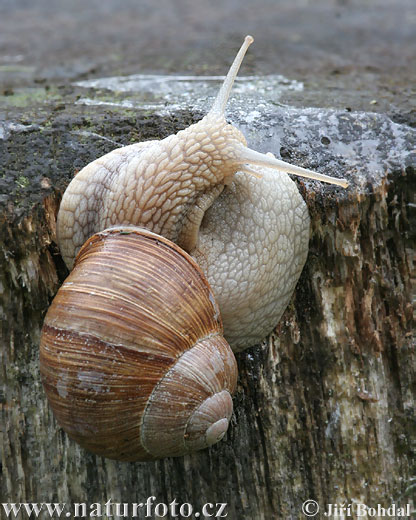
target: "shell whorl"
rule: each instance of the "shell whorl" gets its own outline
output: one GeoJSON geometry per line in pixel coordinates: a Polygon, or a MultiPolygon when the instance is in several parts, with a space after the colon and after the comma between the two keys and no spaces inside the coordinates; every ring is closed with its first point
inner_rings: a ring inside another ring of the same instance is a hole
{"type": "Polygon", "coordinates": [[[40,356],[42,380],[55,416],[68,434],[83,446],[100,455],[121,460],[147,460],[172,455],[180,455],[209,446],[226,431],[232,411],[231,393],[235,390],[237,374],[235,359],[229,346],[222,336],[221,318],[211,290],[202,272],[193,260],[175,244],[146,230],[134,228],[115,228],[96,234],[87,241],[79,253],[74,268],[56,296],[46,316],[42,334],[40,356]]]}

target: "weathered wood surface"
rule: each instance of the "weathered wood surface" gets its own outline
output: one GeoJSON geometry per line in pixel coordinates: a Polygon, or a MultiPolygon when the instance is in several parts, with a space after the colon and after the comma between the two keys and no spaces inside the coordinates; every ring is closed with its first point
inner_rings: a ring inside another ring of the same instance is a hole
{"type": "Polygon", "coordinates": [[[56,243],[55,220],[61,193],[75,170],[118,144],[167,135],[201,116],[181,111],[162,118],[150,113],[67,106],[47,114],[38,112],[28,121],[15,118],[5,126],[0,146],[3,172],[14,180],[13,189],[4,190],[0,249],[2,300],[1,400],[2,452],[1,502],[107,502],[142,502],[153,494],[161,502],[190,502],[198,509],[206,502],[228,502],[228,519],[305,518],[300,509],[304,500],[315,499],[319,504],[363,502],[371,506],[410,503],[414,491],[415,403],[416,368],[412,322],[411,290],[414,279],[414,216],[410,215],[415,203],[415,131],[405,125],[396,125],[383,115],[320,110],[276,109],[257,121],[244,117],[237,121],[254,148],[281,153],[283,158],[330,174],[347,175],[352,183],[348,191],[299,180],[300,189],[308,204],[312,220],[309,257],[292,302],[273,334],[262,344],[238,355],[239,384],[235,402],[235,417],[226,439],[211,449],[182,458],[146,463],[120,463],[96,457],[77,447],[57,425],[46,402],[39,375],[38,352],[41,324],[48,305],[66,274],[56,243]]]}

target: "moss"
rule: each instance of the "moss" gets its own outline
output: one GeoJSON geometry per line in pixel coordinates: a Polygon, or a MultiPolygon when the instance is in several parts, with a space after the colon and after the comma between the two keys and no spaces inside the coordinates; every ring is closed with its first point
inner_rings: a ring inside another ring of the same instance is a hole
{"type": "Polygon", "coordinates": [[[16,183],[18,187],[22,188],[26,188],[30,184],[30,180],[26,177],[24,175],[20,175],[16,180],[16,183]]]}
{"type": "Polygon", "coordinates": [[[56,88],[40,87],[28,87],[24,88],[12,89],[0,97],[0,107],[7,108],[12,107],[19,108],[34,107],[34,106],[46,103],[57,103],[62,98],[56,88]]]}
{"type": "Polygon", "coordinates": [[[0,65],[0,73],[11,73],[9,72],[18,73],[23,73],[32,72],[35,68],[31,66],[22,65],[10,64],[0,65]]]}

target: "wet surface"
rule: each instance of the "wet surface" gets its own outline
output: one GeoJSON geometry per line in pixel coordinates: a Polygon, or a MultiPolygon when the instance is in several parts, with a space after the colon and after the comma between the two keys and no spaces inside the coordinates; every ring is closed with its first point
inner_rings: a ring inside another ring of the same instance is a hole
{"type": "MultiPolygon", "coordinates": [[[[205,113],[210,109],[225,76],[201,76],[147,75],[139,75],[108,77],[78,82],[74,85],[83,89],[91,89],[78,99],[75,104],[88,105],[116,106],[146,110],[153,110],[158,115],[164,115],[183,110],[201,111],[205,113]],[[92,97],[88,97],[88,92],[92,93],[92,97]]],[[[237,77],[233,86],[232,95],[227,104],[227,113],[230,118],[236,112],[243,114],[253,113],[252,117],[260,117],[267,105],[276,105],[288,91],[302,91],[304,86],[301,82],[290,80],[280,75],[237,77]]]]}

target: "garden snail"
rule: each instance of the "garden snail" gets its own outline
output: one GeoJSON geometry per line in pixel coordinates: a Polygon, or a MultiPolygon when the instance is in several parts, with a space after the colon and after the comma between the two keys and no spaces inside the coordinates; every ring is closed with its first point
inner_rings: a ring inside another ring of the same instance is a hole
{"type": "Polygon", "coordinates": [[[277,323],[290,298],[305,261],[308,247],[309,223],[306,206],[294,182],[284,173],[272,177],[271,168],[344,186],[348,185],[344,179],[336,179],[295,166],[249,149],[241,132],[225,121],[224,113],[233,83],[245,53],[253,38],[247,36],[233,63],[210,111],[201,121],[160,141],[149,141],[119,148],[89,164],[75,176],[63,196],[57,222],[58,241],[65,263],[71,268],[77,252],[88,237],[96,232],[115,225],[134,225],[147,228],[172,240],[201,262],[219,302],[226,337],[236,351],[261,341],[277,323]],[[222,230],[213,237],[205,231],[218,228],[222,230]],[[255,166],[270,168],[267,174],[255,166]],[[277,230],[281,242],[276,250],[277,230]]]}
{"type": "Polygon", "coordinates": [[[295,185],[286,174],[275,175],[276,169],[344,186],[346,181],[311,172],[249,149],[241,132],[225,121],[224,112],[234,80],[246,51],[253,39],[248,35],[237,55],[210,111],[201,121],[160,141],[150,141],[120,148],[92,162],[77,174],[64,194],[58,216],[57,233],[62,255],[69,268],[76,266],[58,293],[46,317],[41,342],[41,368],[44,385],[56,416],[69,434],[89,449],[103,455],[124,460],[143,460],[184,453],[210,445],[221,438],[227,429],[232,409],[231,395],[236,382],[236,364],[227,340],[236,351],[260,341],[277,323],[289,300],[306,259],[309,235],[309,218],[306,206],[295,185]],[[165,305],[172,297],[165,286],[179,291],[170,311],[174,340],[169,339],[165,305]],[[184,304],[180,298],[195,290],[194,277],[203,279],[203,296],[195,295],[196,302],[184,304]],[[195,309],[196,316],[178,324],[176,320],[184,308],[195,309]],[[176,252],[167,265],[160,248],[176,252]],[[174,264],[184,260],[193,274],[174,264]],[[223,319],[226,342],[222,336],[220,312],[223,319]],[[166,343],[167,354],[163,354],[161,337],[166,343]],[[157,318],[156,301],[163,318],[157,318]],[[208,278],[208,285],[197,263],[208,278]],[[213,294],[219,301],[219,313],[213,294]],[[199,355],[203,364],[196,364],[199,355]],[[179,276],[183,281],[172,282],[179,276]]]}

